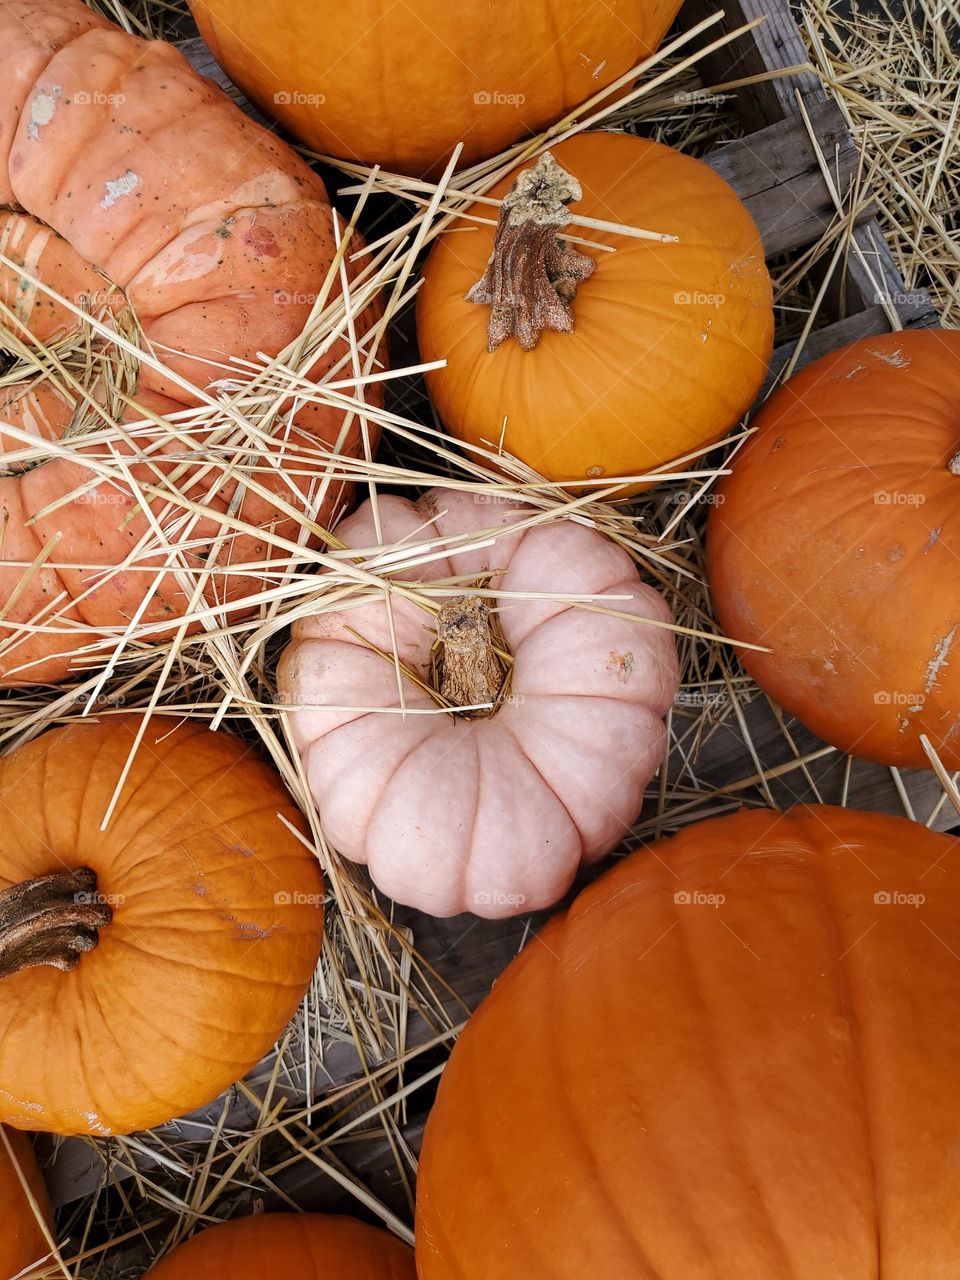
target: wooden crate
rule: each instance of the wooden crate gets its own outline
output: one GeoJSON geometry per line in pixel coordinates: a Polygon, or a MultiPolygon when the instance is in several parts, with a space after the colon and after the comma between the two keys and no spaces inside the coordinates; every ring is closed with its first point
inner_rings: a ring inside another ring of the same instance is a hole
{"type": "MultiPolygon", "coordinates": [[[[735,90],[735,109],[745,136],[719,147],[706,161],[739,192],[761,231],[768,260],[816,243],[838,219],[838,198],[845,210],[857,168],[857,152],[841,111],[812,70],[804,71],[735,90]]],[[[787,752],[781,727],[767,700],[759,696],[744,707],[751,738],[766,765],[782,762],[783,772],[770,786],[770,797],[779,804],[818,799],[901,813],[906,809],[944,829],[957,821],[933,775],[922,770],[898,774],[860,761],[851,768],[839,753],[829,752],[798,724],[789,725],[795,751],[787,752]],[[814,757],[801,768],[795,760],[814,757]]],[[[869,206],[857,215],[850,256],[825,295],[823,311],[830,321],[805,338],[797,367],[854,339],[900,327],[932,326],[938,322],[929,297],[921,291],[907,292],[869,206]]],[[[466,916],[441,922],[401,908],[396,921],[412,932],[419,950],[453,991],[446,1004],[451,1020],[458,1023],[478,1003],[545,915],[493,923],[466,916]]],[[[806,63],[805,47],[786,0],[738,0],[728,5],[721,29],[731,31],[760,16],[767,20],[702,62],[703,83],[718,88],[748,77],[806,63]]],[[[733,806],[742,796],[757,799],[757,761],[733,717],[717,726],[698,754],[697,771],[706,795],[723,786],[733,806]]],[[[63,1142],[52,1168],[53,1199],[62,1204],[93,1192],[104,1171],[98,1156],[87,1143],[63,1142]]],[[[386,1146],[365,1141],[343,1149],[343,1160],[387,1203],[402,1206],[391,1172],[394,1157],[386,1146]]],[[[292,1167],[277,1184],[305,1208],[346,1206],[350,1198],[310,1164],[292,1167]]],[[[359,1076],[361,1067],[351,1047],[338,1042],[327,1053],[324,1067],[334,1084],[359,1076]]],[[[251,110],[217,66],[201,40],[182,46],[195,66],[222,84],[247,110],[251,110]]],[[[411,1100],[407,1139],[417,1149],[429,1098],[414,1096],[411,1100]]],[[[686,0],[680,24],[688,28],[715,11],[709,0],[686,0]]],[[[437,1031],[414,1015],[407,1032],[407,1048],[430,1041],[437,1031]]],[[[764,393],[794,354],[795,342],[777,347],[764,393]]],[[[197,1141],[205,1141],[219,1105],[197,1120],[197,1141]]],[[[242,1128],[245,1110],[239,1100],[230,1125],[242,1128]]],[[[719,28],[713,27],[706,38],[715,39],[719,28]]]]}

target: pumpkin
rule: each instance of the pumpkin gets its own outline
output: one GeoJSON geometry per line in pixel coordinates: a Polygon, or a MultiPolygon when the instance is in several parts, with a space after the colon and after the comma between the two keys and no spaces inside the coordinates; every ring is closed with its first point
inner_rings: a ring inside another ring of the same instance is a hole
{"type": "MultiPolygon", "coordinates": [[[[301,527],[288,507],[307,508],[322,525],[345,501],[336,483],[321,503],[301,454],[336,441],[344,424],[342,412],[315,405],[282,407],[272,424],[264,414],[253,487],[238,487],[237,474],[216,466],[228,438],[227,417],[215,428],[151,426],[143,414],[168,415],[198,402],[176,376],[201,389],[264,352],[274,355],[298,336],[330,269],[335,248],[331,213],[322,182],[289,148],[240,112],[216,86],[196,74],[172,46],[129,36],[76,0],[0,0],[0,41],[7,70],[0,89],[0,248],[12,265],[0,265],[0,303],[10,308],[9,328],[27,347],[7,370],[0,391],[0,449],[0,515],[5,529],[0,559],[0,682],[59,681],[71,670],[71,654],[102,632],[119,634],[135,619],[146,628],[182,615],[198,570],[210,564],[207,603],[235,604],[264,584],[260,571],[229,571],[289,554],[256,534],[259,527],[294,541],[301,527]],[[143,363],[133,386],[119,385],[143,407],[128,406],[123,418],[144,423],[131,441],[72,443],[25,470],[15,455],[26,447],[8,428],[56,442],[104,424],[95,404],[110,400],[104,376],[91,388],[92,406],[75,383],[37,372],[36,345],[79,334],[75,315],[33,282],[34,276],[76,305],[142,326],[142,340],[165,360],[165,373],[143,363]],[[181,547],[182,572],[160,573],[166,556],[145,552],[152,525],[134,498],[134,486],[158,494],[150,509],[172,545],[181,547]],[[194,522],[162,491],[165,477],[175,474],[178,488],[207,511],[194,522]],[[119,457],[130,470],[131,484],[119,484],[99,475],[119,457]],[[217,518],[228,511],[254,531],[236,532],[217,518]],[[284,471],[285,455],[293,447],[297,464],[284,471]]],[[[348,344],[337,341],[311,368],[316,381],[349,357],[348,344]]],[[[359,449],[359,427],[352,428],[341,447],[359,449]]]]}
{"type": "Polygon", "coordinates": [[[614,1280],[769,1280],[773,1277],[922,1280],[960,1275],[960,1025],[956,1017],[957,961],[960,950],[960,842],[903,819],[811,805],[784,814],[756,810],[705,822],[617,864],[529,943],[471,1019],[453,1052],[427,1126],[418,1182],[417,1262],[420,1280],[572,1280],[595,1274],[614,1280]]]}
{"type": "Polygon", "coordinates": [[[440,168],[459,141],[464,143],[463,165],[497,153],[515,140],[545,128],[613,82],[655,50],[680,7],[677,0],[623,0],[615,6],[585,6],[573,0],[500,0],[495,10],[443,0],[412,0],[400,6],[385,0],[366,0],[349,8],[319,7],[307,0],[189,0],[200,31],[220,63],[261,109],[319,152],[417,175],[440,168]]]}
{"type": "Polygon", "coordinates": [[[416,1280],[412,1250],[390,1234],[350,1218],[313,1214],[277,1214],[241,1218],[204,1230],[181,1245],[148,1272],[150,1280],[257,1280],[280,1275],[287,1280],[416,1280]]]}
{"type": "Polygon", "coordinates": [[[14,1130],[0,1130],[0,1276],[5,1280],[22,1277],[26,1280],[32,1274],[31,1265],[45,1258],[51,1251],[37,1213],[49,1224],[51,1219],[49,1202],[41,1173],[28,1139],[14,1130]],[[31,1195],[36,1205],[31,1204],[31,1195]]]}
{"type": "Polygon", "coordinates": [[[594,862],[620,842],[641,808],[645,789],[665,755],[664,715],[678,690],[678,668],[668,606],[656,591],[641,582],[630,556],[600,533],[573,520],[534,524],[535,509],[485,493],[432,490],[415,505],[394,495],[378,497],[378,519],[368,502],[337,528],[348,548],[402,544],[415,558],[418,546],[433,540],[433,559],[401,576],[409,584],[430,577],[459,584],[421,602],[400,591],[374,592],[372,598],[299,618],[278,669],[278,687],[326,835],[345,857],[368,865],[374,882],[395,900],[444,917],[469,910],[486,917],[507,916],[549,905],[565,892],[582,862],[594,862]],[[587,608],[544,595],[588,597],[587,608]],[[489,546],[465,545],[489,533],[489,546]]]}
{"type": "Polygon", "coordinates": [[[960,334],[948,331],[907,331],[863,339],[806,367],[774,394],[753,421],[755,432],[720,485],[708,528],[708,576],[719,621],[726,635],[764,647],[765,651],[740,650],[742,663],[764,690],[821,738],[839,748],[890,765],[921,767],[929,763],[920,739],[925,734],[949,769],[960,768],[960,535],[954,516],[960,493],[960,334]]]}
{"type": "Polygon", "coordinates": [[[262,1058],[283,1031],[310,983],[321,946],[323,884],[317,861],[302,842],[303,821],[274,771],[236,737],[171,717],[152,717],[112,810],[111,803],[142,720],[127,713],[110,719],[78,721],[50,732],[0,760],[0,803],[6,816],[0,842],[0,1121],[22,1128],[101,1137],[156,1126],[209,1102],[262,1058]]]}
{"type": "MultiPolygon", "coordinates": [[[[735,192],[704,163],[644,138],[600,132],[580,134],[560,142],[531,168],[516,170],[489,193],[503,200],[496,230],[461,218],[429,254],[416,315],[423,360],[447,362],[427,375],[428,389],[447,430],[474,447],[504,449],[550,480],[604,483],[649,472],[715,442],[749,408],[763,380],[773,345],[772,289],[757,228],[735,192]],[[677,244],[638,239],[613,230],[579,229],[576,246],[561,238],[571,202],[577,215],[678,237],[677,244]]],[[[467,212],[489,222],[490,207],[477,205],[467,212]]]]}

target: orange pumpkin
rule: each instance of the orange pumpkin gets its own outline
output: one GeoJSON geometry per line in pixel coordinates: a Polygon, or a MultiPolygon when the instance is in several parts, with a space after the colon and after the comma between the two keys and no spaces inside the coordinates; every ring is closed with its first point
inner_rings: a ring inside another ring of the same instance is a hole
{"type": "Polygon", "coordinates": [[[584,5],[576,0],[499,0],[495,8],[446,0],[362,0],[349,6],[320,6],[305,0],[189,0],[200,30],[220,63],[261,109],[319,152],[417,174],[437,168],[462,140],[464,165],[496,153],[521,136],[544,129],[623,75],[657,47],[679,8],[679,0],[621,0],[615,5],[584,5]]]}
{"type": "Polygon", "coordinates": [[[740,651],[741,661],[767,693],[822,738],[840,749],[891,765],[922,767],[929,763],[919,737],[926,735],[950,770],[960,768],[960,532],[955,519],[960,490],[960,333],[934,330],[901,332],[865,339],[826,356],[790,379],[753,420],[756,433],[734,460],[732,473],[722,481],[708,527],[708,576],[719,621],[726,635],[766,647],[770,652],[740,651]]]}
{"type": "MultiPolygon", "coordinates": [[[[322,525],[344,505],[344,488],[333,483],[320,503],[302,453],[335,442],[345,424],[342,412],[313,404],[263,417],[249,486],[219,460],[246,456],[242,437],[231,445],[226,415],[214,430],[189,423],[138,427],[135,440],[77,444],[25,470],[14,455],[28,447],[10,428],[53,442],[105,424],[95,405],[109,400],[106,375],[91,388],[94,404],[86,404],[81,386],[37,372],[30,351],[78,331],[76,316],[31,280],[36,277],[75,304],[106,315],[135,312],[145,341],[165,362],[167,373],[141,363],[135,386],[120,384],[150,414],[168,415],[198,402],[193,390],[229,375],[243,381],[243,361],[278,352],[299,335],[331,268],[335,248],[331,214],[323,183],[288,147],[245,116],[213,83],[198,76],[172,46],[127,35],[76,0],[0,0],[0,41],[7,73],[0,84],[0,247],[11,265],[0,264],[0,299],[15,337],[34,336],[0,388],[0,449],[0,511],[4,532],[0,558],[0,683],[61,680],[79,646],[137,620],[146,628],[182,615],[197,573],[208,566],[207,603],[237,602],[264,585],[261,573],[229,571],[289,554],[254,534],[220,526],[221,513],[295,541],[300,527],[288,507],[308,508],[322,525]],[[134,498],[134,484],[102,478],[104,465],[116,472],[119,457],[140,489],[153,494],[152,516],[181,555],[180,573],[161,573],[166,557],[148,553],[151,523],[134,498]],[[205,511],[196,521],[162,491],[166,477],[175,475],[178,488],[205,511]]],[[[336,342],[312,367],[311,378],[321,379],[350,355],[346,342],[336,342]]],[[[352,427],[341,448],[359,449],[359,427],[352,427]]],[[[126,421],[144,421],[140,407],[128,407],[126,421]]]]}
{"type": "Polygon", "coordinates": [[[960,842],[902,819],[813,805],[784,814],[756,810],[704,823],[619,863],[527,944],[467,1026],[444,1073],[428,1126],[419,1173],[417,1255],[419,1280],[575,1280],[594,1275],[611,1280],[828,1280],[929,1280],[960,1275],[960,1021],[956,1018],[960,917],[960,842]]]}
{"type": "Polygon", "coordinates": [[[31,1266],[47,1256],[51,1251],[37,1213],[49,1224],[51,1220],[50,1208],[42,1176],[28,1139],[14,1130],[2,1130],[0,1134],[0,1279],[11,1280],[15,1277],[27,1280],[33,1273],[31,1266]],[[36,1205],[31,1204],[31,1195],[36,1205]]]}
{"type": "Polygon", "coordinates": [[[178,1247],[148,1273],[151,1280],[262,1280],[266,1277],[282,1277],[286,1280],[416,1280],[412,1250],[391,1235],[350,1218],[321,1215],[269,1214],[240,1219],[205,1230],[178,1247]]]}
{"type": "Polygon", "coordinates": [[[166,716],[151,719],[105,830],[101,829],[139,728],[139,716],[127,715],[99,722],[85,720],[54,730],[0,761],[0,803],[6,816],[0,840],[0,1120],[21,1128],[100,1136],[156,1126],[207,1103],[255,1064],[281,1035],[311,980],[321,945],[323,884],[317,861],[296,834],[304,824],[276,774],[236,737],[166,716]]]}
{"type": "MultiPolygon", "coordinates": [[[[606,483],[613,478],[643,474],[717,440],[751,405],[764,377],[773,344],[772,290],[757,229],[735,192],[709,166],[651,141],[627,135],[588,132],[560,142],[532,169],[516,171],[490,193],[504,199],[497,230],[462,220],[436,244],[428,260],[416,317],[423,359],[447,364],[427,375],[429,391],[447,429],[472,445],[503,449],[550,479],[606,483]],[[574,228],[588,244],[559,241],[571,205],[578,215],[679,237],[677,244],[632,238],[619,232],[574,228]]],[[[489,220],[489,206],[475,206],[471,213],[489,220]]]]}

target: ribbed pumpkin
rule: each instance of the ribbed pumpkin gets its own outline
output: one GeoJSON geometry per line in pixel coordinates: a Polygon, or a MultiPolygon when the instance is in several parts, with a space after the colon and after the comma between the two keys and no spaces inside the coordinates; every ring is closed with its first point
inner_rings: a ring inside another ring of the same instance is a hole
{"type": "MultiPolygon", "coordinates": [[[[11,309],[13,334],[48,343],[77,327],[76,317],[20,272],[23,267],[76,305],[107,314],[133,307],[146,340],[171,370],[201,388],[228,375],[243,380],[242,361],[277,352],[298,336],[331,267],[335,247],[331,213],[322,182],[288,147],[242,114],[213,83],[198,76],[172,46],[127,35],[76,0],[0,0],[0,39],[6,72],[0,85],[0,215],[0,249],[13,265],[0,267],[0,302],[11,309]]],[[[69,653],[92,638],[77,625],[119,632],[134,618],[149,626],[182,614],[192,579],[221,539],[206,592],[208,604],[238,600],[263,586],[257,572],[230,573],[229,565],[257,565],[283,553],[256,535],[222,530],[217,514],[228,511],[248,525],[295,539],[300,525],[277,505],[311,506],[322,524],[343,506],[344,491],[333,483],[321,504],[301,452],[337,440],[344,422],[341,412],[308,404],[291,424],[292,406],[263,422],[252,486],[243,488],[217,465],[230,431],[213,444],[209,433],[182,421],[177,430],[140,428],[134,443],[76,445],[20,474],[17,458],[0,459],[0,515],[5,533],[0,551],[0,683],[58,680],[70,670],[69,653]],[[149,493],[175,472],[179,488],[211,513],[194,523],[159,491],[150,508],[172,544],[183,543],[181,574],[157,575],[164,558],[144,556],[115,574],[103,572],[133,556],[151,528],[127,484],[98,483],[99,467],[126,455],[132,479],[149,493]],[[297,451],[297,465],[284,472],[285,451],[297,451]]],[[[25,355],[0,387],[0,421],[50,441],[104,423],[78,387],[38,376],[25,355]]],[[[149,413],[170,414],[196,402],[195,394],[144,364],[131,392],[149,413]]],[[[318,380],[350,355],[341,341],[316,361],[311,376],[318,380]]],[[[23,441],[0,431],[0,446],[11,456],[25,448],[23,441]]],[[[341,447],[357,449],[360,432],[355,426],[341,447]]],[[[107,399],[102,380],[92,388],[93,399],[107,399]]],[[[126,420],[143,420],[142,411],[129,407],[126,420]]]]}
{"type": "MultiPolygon", "coordinates": [[[[423,359],[448,362],[427,376],[430,394],[448,430],[473,445],[506,450],[549,479],[606,482],[615,477],[640,475],[717,440],[751,405],[764,377],[773,344],[772,292],[759,234],[747,210],[729,185],[703,163],[645,138],[588,132],[559,142],[535,167],[515,171],[489,194],[504,199],[497,229],[464,220],[442,237],[430,254],[416,314],[423,359]],[[561,239],[569,207],[580,215],[680,238],[676,244],[632,238],[617,232],[574,227],[580,239],[574,246],[561,239]]],[[[490,207],[474,206],[471,213],[490,222],[490,207]]]]}
{"type": "Polygon", "coordinates": [[[546,127],[623,75],[657,47],[679,8],[678,0],[620,0],[615,4],[584,5],[574,0],[499,0],[495,7],[442,0],[361,0],[349,6],[317,5],[309,0],[190,0],[190,7],[209,46],[232,77],[262,109],[320,152],[415,174],[438,168],[459,141],[464,143],[463,165],[494,154],[520,137],[546,127]]]}
{"type": "Polygon", "coordinates": [[[28,1139],[14,1130],[0,1131],[0,1277],[7,1280],[17,1277],[26,1280],[32,1274],[28,1267],[49,1255],[50,1248],[29,1196],[24,1188],[24,1178],[41,1216],[50,1222],[50,1209],[42,1176],[28,1139]]]}
{"type": "Polygon", "coordinates": [[[0,1120],[21,1128],[103,1136],[154,1126],[198,1108],[239,1078],[271,1048],[294,1012],[312,977],[321,944],[323,883],[317,862],[296,834],[304,824],[276,774],[240,739],[171,717],[151,718],[106,829],[101,828],[140,725],[139,716],[125,715],[110,720],[78,722],[49,732],[0,761],[0,805],[6,815],[0,840],[0,1120]]]}
{"type": "Polygon", "coordinates": [[[235,1220],[203,1231],[181,1245],[147,1273],[151,1280],[265,1280],[268,1276],[289,1280],[416,1280],[413,1251],[391,1235],[350,1218],[323,1215],[269,1214],[235,1220]]]}
{"type": "Polygon", "coordinates": [[[926,735],[950,770],[960,767],[960,479],[960,333],[939,331],[910,331],[867,338],[826,356],[790,379],[752,420],[756,433],[734,460],[732,474],[722,481],[708,527],[708,576],[720,624],[727,636],[769,648],[770,652],[740,651],[742,663],[766,691],[821,738],[841,749],[891,765],[921,767],[929,764],[919,736],[926,735]]]}
{"type": "Polygon", "coordinates": [[[597,861],[621,841],[642,807],[645,790],[663,758],[667,738],[662,718],[678,691],[677,659],[667,603],[639,575],[628,554],[597,531],[574,521],[533,524],[537,509],[507,500],[490,503],[490,494],[435,489],[415,504],[389,494],[363,506],[337,528],[347,547],[372,548],[380,541],[431,557],[395,575],[402,581],[459,582],[460,589],[416,601],[400,590],[362,603],[299,618],[278,670],[279,688],[326,835],[346,857],[368,864],[375,883],[396,900],[445,917],[469,910],[486,917],[509,916],[552,904],[567,890],[581,863],[597,861]]]}
{"type": "Polygon", "coordinates": [[[417,1255],[419,1280],[732,1280],[945,1280],[960,1273],[960,1023],[956,1014],[960,947],[960,842],[903,819],[813,806],[789,812],[752,811],[704,823],[617,864],[527,945],[468,1024],[446,1068],[428,1125],[419,1173],[417,1255]]]}

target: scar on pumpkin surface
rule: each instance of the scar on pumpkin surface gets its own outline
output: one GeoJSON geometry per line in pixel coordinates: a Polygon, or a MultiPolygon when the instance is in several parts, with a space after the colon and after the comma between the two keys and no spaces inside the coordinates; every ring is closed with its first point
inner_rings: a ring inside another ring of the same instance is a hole
{"type": "Polygon", "coordinates": [[[619,682],[626,684],[632,673],[634,666],[634,657],[632,652],[622,653],[611,651],[608,659],[607,666],[615,675],[619,682]]]}

